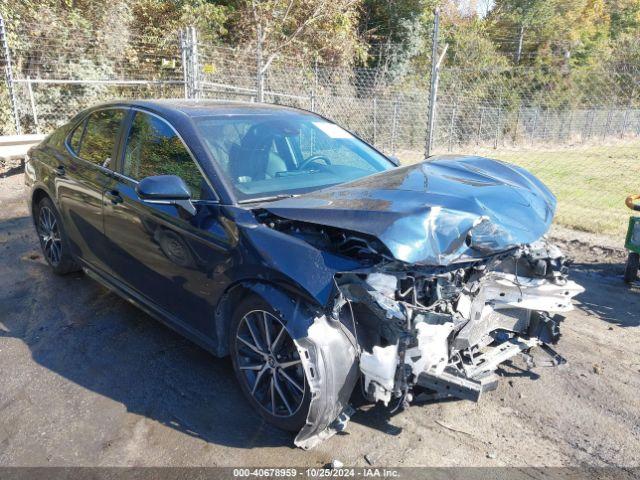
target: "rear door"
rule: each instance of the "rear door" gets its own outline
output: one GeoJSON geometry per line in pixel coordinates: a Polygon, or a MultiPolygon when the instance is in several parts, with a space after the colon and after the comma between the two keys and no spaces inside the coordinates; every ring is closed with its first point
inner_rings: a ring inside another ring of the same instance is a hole
{"type": "Polygon", "coordinates": [[[135,295],[152,304],[190,333],[212,335],[214,303],[220,290],[226,285],[223,277],[217,274],[229,260],[229,246],[231,237],[220,221],[218,202],[187,147],[173,128],[163,119],[153,114],[134,110],[124,142],[117,184],[105,192],[105,231],[111,246],[111,274],[135,295]],[[137,195],[135,189],[138,181],[148,176],[170,174],[180,176],[190,188],[197,215],[191,216],[177,206],[144,203],[137,195]]]}
{"type": "Polygon", "coordinates": [[[115,182],[112,170],[120,136],[127,110],[122,108],[105,108],[91,113],[74,128],[67,139],[66,145],[71,155],[71,161],[57,166],[56,173],[57,177],[56,188],[61,210],[74,254],[92,266],[104,269],[108,260],[108,246],[105,238],[102,212],[103,192],[115,182]]]}

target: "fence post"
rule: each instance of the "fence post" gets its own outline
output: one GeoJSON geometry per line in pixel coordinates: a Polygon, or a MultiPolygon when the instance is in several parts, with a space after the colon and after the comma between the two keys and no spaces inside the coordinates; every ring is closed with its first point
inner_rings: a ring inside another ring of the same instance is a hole
{"type": "Polygon", "coordinates": [[[485,109],[484,106],[479,108],[481,108],[481,110],[480,117],[476,134],[476,145],[480,145],[480,139],[483,122],[485,109]]]}
{"type": "Polygon", "coordinates": [[[193,98],[198,99],[200,95],[199,88],[199,76],[200,70],[199,65],[198,46],[197,31],[195,26],[191,26],[190,29],[191,51],[190,49],[191,56],[192,76],[192,80],[193,98]]]}
{"type": "Polygon", "coordinates": [[[593,128],[593,124],[595,116],[595,110],[591,109],[588,116],[587,117],[590,121],[588,127],[586,137],[588,140],[591,136],[593,128]]]}
{"type": "Polygon", "coordinates": [[[566,111],[560,112],[561,111],[556,111],[556,115],[558,119],[558,124],[557,141],[561,141],[562,137],[565,132],[566,118],[567,115],[566,111]]]}
{"type": "Polygon", "coordinates": [[[454,127],[455,119],[457,111],[457,98],[454,102],[454,103],[451,115],[451,119],[449,129],[449,134],[448,151],[451,152],[452,150],[452,142],[454,127]]]}
{"type": "Polygon", "coordinates": [[[429,101],[427,142],[426,143],[426,157],[430,156],[432,151],[434,130],[435,126],[436,101],[437,97],[436,94],[438,79],[438,70],[437,63],[439,35],[439,10],[437,7],[434,12],[434,20],[432,40],[431,72],[430,85],[430,96],[429,101]]]}
{"type": "Polygon", "coordinates": [[[183,73],[184,98],[187,99],[190,97],[189,88],[189,72],[190,70],[188,66],[188,54],[187,50],[188,48],[186,30],[182,28],[179,32],[179,40],[181,53],[181,57],[183,73]]]}
{"type": "Polygon", "coordinates": [[[498,113],[496,121],[496,130],[494,140],[494,149],[497,149],[498,146],[501,127],[502,117],[502,110],[501,106],[499,107],[498,108],[498,113]]]}
{"type": "Polygon", "coordinates": [[[376,146],[377,136],[377,97],[374,96],[373,101],[373,145],[376,146]]]}
{"type": "Polygon", "coordinates": [[[571,142],[573,129],[573,122],[574,110],[572,109],[570,110],[569,111],[569,118],[567,124],[566,130],[567,134],[566,136],[568,141],[571,142]]]}
{"type": "Polygon", "coordinates": [[[502,127],[501,122],[502,124],[502,116],[503,94],[501,89],[499,100],[498,113],[496,121],[496,129],[494,141],[494,149],[497,149],[498,147],[500,132],[502,127]]]}
{"type": "Polygon", "coordinates": [[[609,109],[607,116],[607,118],[604,129],[602,138],[604,141],[609,134],[609,132],[611,125],[613,113],[611,109],[609,109]]]}
{"type": "Polygon", "coordinates": [[[628,123],[629,111],[629,109],[627,108],[624,115],[623,122],[620,135],[620,138],[624,138],[624,134],[625,135],[628,123]]]}
{"type": "Polygon", "coordinates": [[[398,102],[397,97],[394,101],[393,107],[392,130],[391,147],[392,155],[395,155],[396,151],[396,144],[395,140],[397,128],[397,116],[398,102]]]}
{"type": "Polygon", "coordinates": [[[318,87],[319,82],[318,81],[318,64],[317,57],[314,62],[314,84],[311,96],[311,111],[315,113],[315,103],[318,87]]]}
{"type": "Polygon", "coordinates": [[[533,143],[535,136],[538,120],[540,109],[539,107],[536,107],[535,113],[533,121],[532,128],[530,136],[530,142],[533,143]]]}
{"type": "Polygon", "coordinates": [[[261,24],[258,24],[257,29],[256,67],[256,80],[257,102],[264,102],[264,76],[262,36],[262,28],[261,24]]]}
{"type": "Polygon", "coordinates": [[[520,26],[518,40],[515,63],[518,64],[520,63],[522,52],[523,47],[524,31],[524,24],[521,24],[520,26]]]}
{"type": "Polygon", "coordinates": [[[7,88],[12,109],[15,130],[17,135],[21,135],[22,131],[20,123],[20,119],[17,101],[15,94],[12,65],[6,32],[5,24],[3,16],[0,13],[0,40],[2,43],[2,49],[5,68],[5,80],[7,84],[7,88]]]}
{"type": "Polygon", "coordinates": [[[33,120],[36,134],[40,134],[39,124],[38,119],[35,99],[32,87],[30,76],[27,76],[27,86],[30,102],[32,113],[33,120]]]}
{"type": "Polygon", "coordinates": [[[199,65],[197,43],[197,32],[194,26],[189,26],[180,31],[180,43],[183,66],[184,97],[188,99],[195,99],[199,97],[199,65]]]}

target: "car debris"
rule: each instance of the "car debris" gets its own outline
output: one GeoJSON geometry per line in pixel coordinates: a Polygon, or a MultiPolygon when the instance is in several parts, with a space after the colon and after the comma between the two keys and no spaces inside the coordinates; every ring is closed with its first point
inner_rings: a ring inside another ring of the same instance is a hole
{"type": "MultiPolygon", "coordinates": [[[[442,398],[453,397],[475,401],[497,385],[496,368],[520,353],[533,365],[529,351],[538,346],[549,354],[549,365],[559,365],[565,360],[550,347],[558,342],[563,314],[573,309],[572,299],[584,289],[567,278],[564,254],[544,237],[553,217],[556,199],[535,177],[518,167],[479,157],[439,157],[423,163],[363,178],[345,185],[266,204],[254,210],[257,220],[268,228],[294,237],[321,252],[314,279],[326,307],[304,317],[307,322],[295,338],[313,395],[307,423],[294,442],[302,448],[310,448],[344,428],[352,410],[347,402],[359,377],[365,394],[371,402],[380,402],[395,410],[409,406],[417,393],[428,391],[442,398]],[[331,263],[334,255],[351,260],[348,269],[338,270],[331,263]]],[[[285,319],[294,317],[298,307],[279,303],[285,319]]],[[[290,331],[299,330],[292,321],[290,331]]],[[[271,293],[265,295],[274,304],[271,293]]]]}
{"type": "Polygon", "coordinates": [[[364,455],[365,460],[369,465],[374,466],[378,458],[378,455],[374,453],[368,453],[364,455]]]}
{"type": "Polygon", "coordinates": [[[472,434],[464,430],[450,426],[446,424],[443,422],[436,420],[435,423],[444,428],[451,431],[458,433],[464,434],[468,436],[473,436],[472,434]]]}

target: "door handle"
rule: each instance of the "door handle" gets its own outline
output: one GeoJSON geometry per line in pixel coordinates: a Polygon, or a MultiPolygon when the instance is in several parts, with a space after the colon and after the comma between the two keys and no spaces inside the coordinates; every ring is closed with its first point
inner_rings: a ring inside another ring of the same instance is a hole
{"type": "Polygon", "coordinates": [[[62,165],[57,166],[59,167],[54,168],[54,173],[58,176],[64,176],[66,175],[66,171],[64,166],[62,165]]]}
{"type": "Polygon", "coordinates": [[[110,199],[111,203],[115,205],[118,204],[122,203],[124,200],[117,190],[113,190],[105,192],[105,196],[110,199]]]}

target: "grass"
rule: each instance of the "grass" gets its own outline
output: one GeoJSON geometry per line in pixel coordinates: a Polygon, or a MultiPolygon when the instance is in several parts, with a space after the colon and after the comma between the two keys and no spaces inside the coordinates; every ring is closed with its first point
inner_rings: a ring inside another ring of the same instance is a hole
{"type": "MultiPolygon", "coordinates": [[[[537,148],[513,150],[503,149],[472,149],[468,152],[498,159],[525,167],[543,181],[554,193],[558,200],[556,219],[557,223],[574,229],[624,238],[630,213],[623,203],[627,195],[640,192],[640,143],[621,143],[614,146],[607,145],[537,148]]],[[[400,158],[408,163],[412,163],[420,157],[411,152],[400,152],[400,158]]]]}

